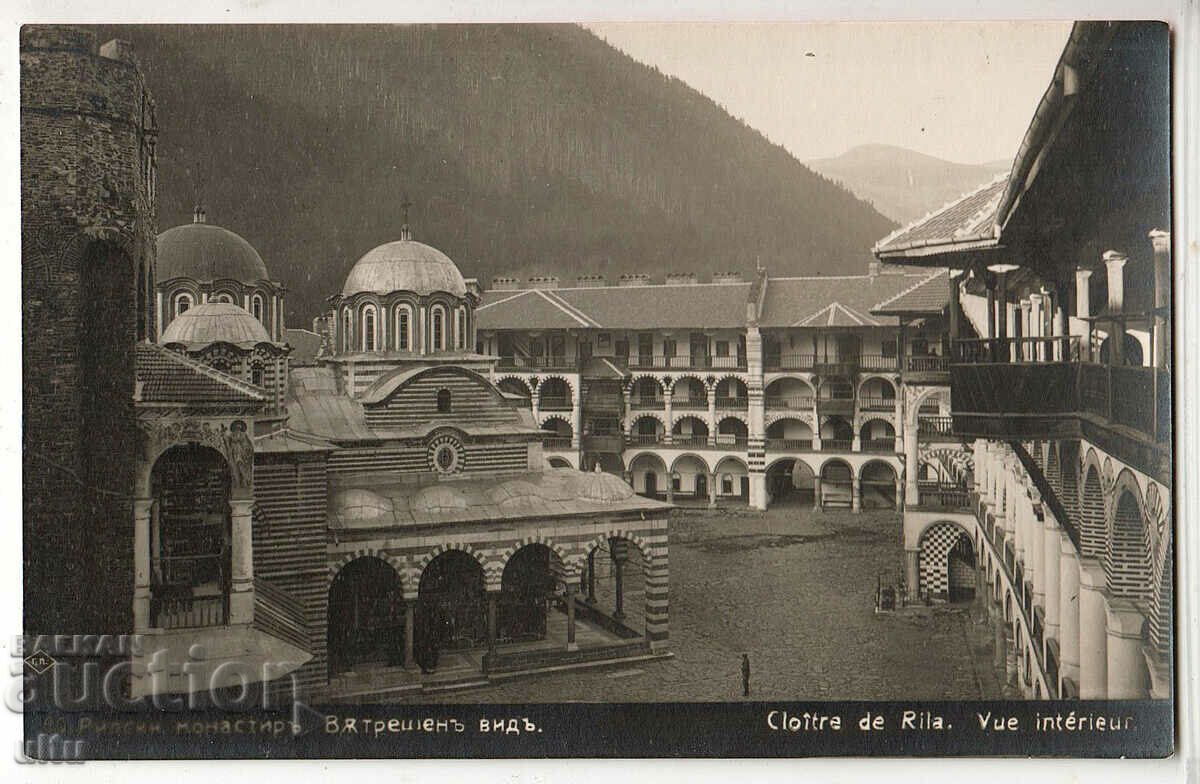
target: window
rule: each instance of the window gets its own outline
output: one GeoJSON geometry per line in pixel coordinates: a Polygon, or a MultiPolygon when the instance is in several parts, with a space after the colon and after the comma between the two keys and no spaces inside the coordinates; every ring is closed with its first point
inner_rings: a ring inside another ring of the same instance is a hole
{"type": "Polygon", "coordinates": [[[361,319],[362,329],[362,350],[366,352],[372,352],[376,350],[376,308],[372,305],[367,305],[363,307],[361,319]]]}
{"type": "Polygon", "coordinates": [[[343,352],[349,353],[352,349],[352,317],[350,309],[346,308],[343,312],[342,339],[342,346],[343,352]]]}
{"type": "Polygon", "coordinates": [[[881,345],[881,352],[883,357],[895,357],[897,353],[897,347],[895,342],[885,340],[881,345]]]}
{"type": "Polygon", "coordinates": [[[432,311],[432,344],[431,349],[436,351],[445,349],[444,339],[445,335],[444,312],[439,306],[432,311]]]}
{"type": "Polygon", "coordinates": [[[255,294],[251,300],[251,311],[253,316],[262,323],[264,318],[264,301],[262,295],[255,294]]]}
{"type": "Polygon", "coordinates": [[[451,413],[451,394],[449,390],[445,389],[438,390],[436,401],[437,401],[437,413],[451,413]]]}
{"type": "Polygon", "coordinates": [[[220,303],[233,304],[233,297],[228,293],[223,292],[214,296],[213,301],[220,303]]]}
{"type": "Polygon", "coordinates": [[[251,383],[257,386],[263,386],[264,382],[264,369],[261,363],[256,362],[251,367],[251,383]]]}
{"type": "Polygon", "coordinates": [[[722,494],[729,495],[733,494],[733,479],[731,474],[722,474],[722,494]]]}
{"type": "Polygon", "coordinates": [[[466,327],[465,310],[460,307],[456,313],[456,349],[464,349],[466,345],[466,327]]]}
{"type": "Polygon", "coordinates": [[[675,492],[679,492],[681,489],[681,476],[678,472],[674,472],[671,477],[672,485],[672,490],[675,492]]]}
{"type": "Polygon", "coordinates": [[[193,306],[193,297],[188,293],[181,293],[176,296],[175,303],[175,313],[176,317],[188,311],[193,306]]]}
{"type": "Polygon", "coordinates": [[[614,356],[622,358],[628,358],[629,354],[629,341],[626,339],[620,339],[615,341],[614,356]]]}
{"type": "Polygon", "coordinates": [[[400,305],[396,307],[395,316],[396,332],[395,343],[397,349],[403,351],[411,350],[411,311],[407,305],[400,305]]]}
{"type": "Polygon", "coordinates": [[[719,357],[729,357],[729,347],[730,349],[729,341],[725,340],[719,340],[715,342],[715,354],[719,357]]]}

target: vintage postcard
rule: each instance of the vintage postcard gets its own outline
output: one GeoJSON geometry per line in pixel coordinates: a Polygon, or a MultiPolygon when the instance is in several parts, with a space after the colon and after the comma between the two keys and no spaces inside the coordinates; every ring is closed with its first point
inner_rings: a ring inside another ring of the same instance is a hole
{"type": "Polygon", "coordinates": [[[25,25],[20,30],[20,203],[24,626],[17,645],[28,759],[446,757],[1170,756],[1176,747],[1171,29],[1161,21],[932,23],[25,25]]]}

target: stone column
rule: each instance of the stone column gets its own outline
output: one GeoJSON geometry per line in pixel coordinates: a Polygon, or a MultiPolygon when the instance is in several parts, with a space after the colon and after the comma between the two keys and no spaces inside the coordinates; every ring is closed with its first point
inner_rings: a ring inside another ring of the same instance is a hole
{"type": "Polygon", "coordinates": [[[919,550],[911,549],[905,549],[905,570],[907,589],[907,593],[909,601],[916,601],[919,595],[920,580],[919,567],[919,550]]]}
{"type": "Polygon", "coordinates": [[[133,604],[134,632],[142,632],[150,629],[151,571],[151,517],[154,498],[136,498],[133,504],[134,526],[134,585],[133,604]]]}
{"type": "Polygon", "coordinates": [[[709,484],[709,508],[715,508],[717,504],[718,480],[718,474],[714,472],[711,476],[711,481],[709,484]]]}
{"type": "MultiPolygon", "coordinates": [[[[1013,329],[1013,337],[1027,338],[1031,337],[1032,315],[1030,298],[1023,298],[1017,304],[1019,310],[1014,313],[1019,329],[1013,329]]],[[[1026,341],[1015,342],[1013,357],[1013,361],[1032,361],[1031,343],[1026,341]]]]}
{"type": "Polygon", "coordinates": [[[1052,334],[1060,340],[1055,340],[1054,357],[1055,361],[1069,361],[1070,357],[1066,347],[1065,342],[1062,338],[1068,334],[1066,326],[1066,315],[1063,305],[1061,293],[1056,293],[1052,299],[1053,314],[1052,319],[1052,334]]]}
{"type": "Polygon", "coordinates": [[[587,594],[586,601],[590,604],[595,604],[597,600],[595,594],[595,548],[588,553],[587,574],[587,594]]]}
{"type": "Polygon", "coordinates": [[[229,605],[230,609],[229,624],[251,624],[254,616],[254,591],[252,525],[252,515],[253,499],[234,499],[230,501],[231,515],[231,592],[229,605]]]}
{"type": "Polygon", "coordinates": [[[717,426],[716,411],[716,385],[706,389],[707,397],[707,403],[708,429],[709,433],[708,442],[711,445],[715,445],[716,441],[717,426]]]}
{"type": "Polygon", "coordinates": [[[633,416],[631,403],[632,393],[632,388],[628,385],[622,386],[623,408],[622,420],[623,430],[626,434],[631,434],[633,416]]]}
{"type": "Polygon", "coordinates": [[[919,470],[919,438],[917,434],[917,424],[915,416],[910,420],[906,417],[903,421],[903,428],[905,433],[904,444],[905,463],[904,468],[905,494],[906,504],[911,507],[919,504],[918,478],[919,470]]]}
{"type": "Polygon", "coordinates": [[[1146,665],[1142,652],[1142,629],[1145,619],[1132,602],[1124,599],[1110,601],[1107,611],[1107,699],[1144,699],[1149,697],[1145,675],[1146,665]]]}
{"type": "Polygon", "coordinates": [[[861,509],[861,479],[857,476],[852,477],[852,512],[858,513],[861,509]]]}
{"type": "Polygon", "coordinates": [[[625,614],[623,610],[623,603],[624,599],[623,590],[623,567],[625,559],[622,557],[617,557],[614,552],[613,562],[615,594],[615,606],[613,616],[614,619],[621,620],[625,618],[625,614]]]}
{"type": "Polygon", "coordinates": [[[1079,558],[1068,535],[1063,530],[1059,536],[1059,543],[1062,556],[1060,562],[1059,620],[1060,624],[1060,673],[1063,678],[1070,679],[1078,686],[1080,674],[1080,608],[1079,604],[1080,584],[1079,558]]]}
{"type": "MultiPolygon", "coordinates": [[[[1104,252],[1102,257],[1106,266],[1108,291],[1108,308],[1111,313],[1123,313],[1123,268],[1128,260],[1124,254],[1111,250],[1104,252]]],[[[1119,320],[1110,321],[1109,338],[1109,356],[1110,364],[1115,365],[1124,364],[1124,323],[1119,320]]]]}
{"type": "Polygon", "coordinates": [[[405,614],[404,627],[404,668],[411,669],[415,666],[414,645],[415,622],[414,621],[416,600],[409,600],[404,602],[404,610],[405,614]]]}
{"type": "MultiPolygon", "coordinates": [[[[1079,267],[1075,272],[1076,295],[1075,302],[1075,314],[1077,319],[1088,319],[1090,315],[1090,297],[1089,280],[1093,270],[1079,267]]],[[[1084,321],[1083,333],[1081,337],[1082,343],[1080,350],[1081,360],[1086,361],[1094,361],[1091,350],[1092,334],[1092,322],[1084,321]]]]}
{"type": "MultiPolygon", "coordinates": [[[[1042,579],[1044,586],[1044,639],[1059,638],[1061,590],[1061,529],[1050,512],[1045,510],[1045,525],[1043,534],[1042,579]]],[[[1060,639],[1060,659],[1062,646],[1060,639]]]]}
{"type": "Polygon", "coordinates": [[[821,486],[821,480],[819,475],[814,475],[814,503],[813,507],[814,511],[822,511],[821,494],[822,493],[821,486]]]}
{"type": "MultiPolygon", "coordinates": [[[[1045,607],[1046,598],[1045,553],[1045,520],[1038,517],[1039,509],[1043,509],[1041,496],[1036,487],[1030,487],[1031,501],[1028,530],[1029,534],[1026,549],[1029,566],[1028,576],[1033,588],[1032,605],[1045,607]]],[[[1042,511],[1043,519],[1046,512],[1042,511]]]]}
{"type": "Polygon", "coordinates": [[[498,631],[497,604],[499,593],[498,591],[487,591],[487,623],[488,655],[494,655],[496,651],[498,639],[498,631]]]}
{"type": "Polygon", "coordinates": [[[578,649],[576,642],[576,618],[575,601],[576,587],[572,581],[568,580],[566,590],[567,628],[566,651],[573,651],[578,649]]]}
{"type": "Polygon", "coordinates": [[[1079,594],[1080,614],[1079,622],[1080,632],[1080,699],[1104,699],[1107,695],[1107,661],[1105,575],[1098,559],[1080,559],[1080,590],[1079,594]]]}
{"type": "MultiPolygon", "coordinates": [[[[1171,260],[1170,233],[1159,229],[1154,229],[1149,234],[1154,254],[1154,304],[1156,308],[1169,308],[1171,301],[1171,260]]],[[[1153,366],[1165,370],[1170,364],[1171,331],[1165,316],[1154,316],[1153,339],[1153,366]]]]}
{"type": "Polygon", "coordinates": [[[582,420],[581,416],[582,376],[577,376],[574,384],[571,389],[572,401],[571,423],[572,427],[572,445],[575,449],[579,449],[581,442],[581,424],[582,420]]]}
{"type": "MultiPolygon", "coordinates": [[[[673,418],[673,393],[670,385],[664,385],[664,417],[665,421],[664,444],[671,444],[673,440],[673,426],[672,422],[673,418]]],[[[669,478],[668,476],[668,488],[670,487],[669,478]]]]}
{"type": "Polygon", "coordinates": [[[1041,293],[1030,293],[1030,325],[1029,336],[1036,339],[1029,354],[1029,358],[1034,361],[1043,362],[1047,360],[1044,343],[1040,340],[1044,335],[1044,314],[1043,309],[1044,299],[1041,293]]]}

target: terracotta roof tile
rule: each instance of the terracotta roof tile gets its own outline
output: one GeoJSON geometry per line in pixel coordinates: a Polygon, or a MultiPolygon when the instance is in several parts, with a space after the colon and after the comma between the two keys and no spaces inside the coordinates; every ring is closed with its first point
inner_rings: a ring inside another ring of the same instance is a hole
{"type": "Polygon", "coordinates": [[[267,400],[267,391],[163,347],[148,343],[138,343],[136,347],[136,373],[138,386],[137,401],[147,403],[222,404],[226,403],[241,404],[261,402],[267,400]]]}
{"type": "Polygon", "coordinates": [[[950,289],[947,269],[939,268],[908,288],[891,298],[877,304],[870,310],[874,315],[915,314],[930,314],[943,312],[948,302],[950,289]]]}
{"type": "Polygon", "coordinates": [[[895,317],[871,314],[871,307],[882,300],[889,299],[927,276],[924,272],[898,272],[889,271],[876,275],[792,277],[768,279],[759,326],[768,327],[810,326],[815,327],[894,326],[899,323],[895,317]]]}
{"type": "Polygon", "coordinates": [[[877,256],[902,253],[909,250],[995,241],[994,233],[996,212],[1009,176],[1005,173],[960,198],[893,232],[876,243],[874,251],[877,256]]]}

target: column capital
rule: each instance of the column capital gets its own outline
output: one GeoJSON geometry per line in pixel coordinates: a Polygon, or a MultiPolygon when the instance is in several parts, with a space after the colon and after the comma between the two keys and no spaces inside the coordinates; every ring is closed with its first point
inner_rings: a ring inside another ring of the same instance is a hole
{"type": "Polygon", "coordinates": [[[1084,267],[1077,267],[1075,271],[1076,281],[1081,284],[1085,282],[1090,278],[1094,271],[1092,268],[1084,267]]]}
{"type": "Polygon", "coordinates": [[[1107,620],[1107,632],[1109,636],[1125,639],[1141,639],[1142,631],[1146,618],[1131,601],[1123,599],[1109,599],[1105,604],[1107,620]]]}
{"type": "Polygon", "coordinates": [[[1107,250],[1102,255],[1102,260],[1110,270],[1115,268],[1121,269],[1128,260],[1127,255],[1115,250],[1107,250]]]}
{"type": "Polygon", "coordinates": [[[1029,301],[1032,307],[1040,307],[1044,296],[1042,293],[1035,292],[1031,292],[1029,296],[1029,301]]]}
{"type": "Polygon", "coordinates": [[[251,514],[255,501],[253,498],[231,498],[229,501],[231,512],[234,516],[251,514]]]}
{"type": "Polygon", "coordinates": [[[1080,583],[1081,589],[1098,592],[1104,592],[1106,585],[1106,578],[1103,567],[1098,559],[1080,557],[1080,583]]]}
{"type": "Polygon", "coordinates": [[[1171,236],[1170,232],[1156,228],[1148,232],[1148,236],[1151,241],[1154,253],[1166,253],[1170,251],[1171,236]]]}
{"type": "Polygon", "coordinates": [[[148,517],[152,507],[156,499],[152,498],[139,497],[133,500],[133,508],[135,517],[148,517]]]}

